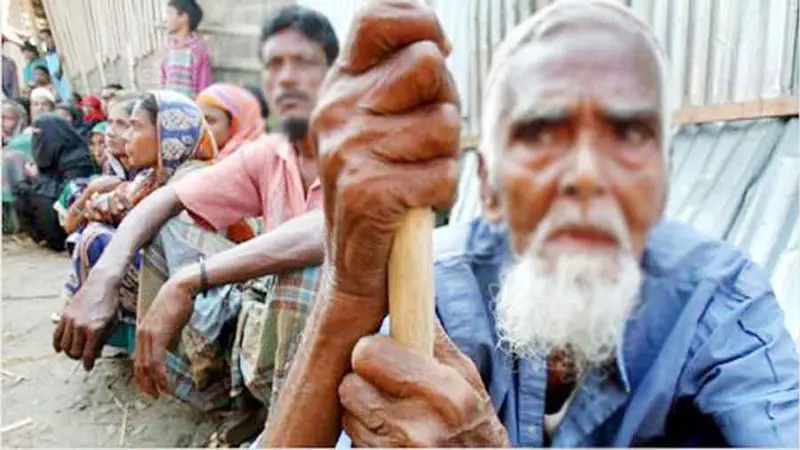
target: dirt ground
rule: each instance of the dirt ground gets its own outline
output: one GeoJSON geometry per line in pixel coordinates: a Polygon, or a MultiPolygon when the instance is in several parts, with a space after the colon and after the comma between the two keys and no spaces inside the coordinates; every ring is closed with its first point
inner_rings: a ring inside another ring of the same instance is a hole
{"type": "Polygon", "coordinates": [[[70,267],[70,260],[66,254],[57,254],[15,237],[4,236],[2,251],[2,424],[1,447],[200,447],[213,431],[217,418],[196,412],[172,399],[149,400],[139,394],[131,377],[131,364],[127,358],[111,358],[107,352],[91,374],[86,374],[78,364],[62,355],[56,355],[51,346],[53,326],[50,316],[61,309],[60,293],[70,267]]]}

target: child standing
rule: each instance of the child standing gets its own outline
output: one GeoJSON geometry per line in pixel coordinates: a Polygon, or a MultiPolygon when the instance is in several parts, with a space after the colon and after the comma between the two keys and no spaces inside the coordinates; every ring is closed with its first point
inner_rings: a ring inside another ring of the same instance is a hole
{"type": "Polygon", "coordinates": [[[210,59],[206,48],[201,37],[195,33],[203,17],[202,10],[195,0],[168,0],[166,24],[170,37],[170,43],[161,66],[161,86],[166,89],[182,93],[193,99],[200,92],[212,83],[210,59]]]}

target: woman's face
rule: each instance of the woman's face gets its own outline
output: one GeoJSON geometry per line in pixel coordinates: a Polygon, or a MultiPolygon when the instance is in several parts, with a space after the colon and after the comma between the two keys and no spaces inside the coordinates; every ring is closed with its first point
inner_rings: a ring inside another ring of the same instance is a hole
{"type": "Polygon", "coordinates": [[[102,133],[93,133],[90,139],[89,148],[93,157],[99,166],[105,165],[107,159],[106,155],[105,140],[105,135],[102,133]]]}
{"type": "Polygon", "coordinates": [[[13,134],[18,118],[15,114],[10,108],[4,107],[2,111],[2,132],[4,137],[9,137],[13,134]]]}
{"type": "Polygon", "coordinates": [[[139,169],[153,167],[157,165],[159,152],[158,145],[157,128],[154,123],[155,118],[150,117],[150,113],[137,105],[130,119],[130,126],[127,133],[127,139],[126,148],[131,168],[139,169]]]}
{"type": "Polygon", "coordinates": [[[64,108],[60,108],[56,109],[55,114],[67,121],[67,122],[72,123],[74,119],[71,114],[70,111],[64,108]]]}
{"type": "Polygon", "coordinates": [[[230,139],[232,135],[231,124],[231,119],[228,113],[224,110],[215,106],[211,106],[202,102],[198,104],[212,133],[218,148],[224,147],[230,139]]]}
{"type": "Polygon", "coordinates": [[[106,144],[107,150],[119,160],[121,164],[127,168],[131,168],[126,150],[126,135],[130,126],[130,116],[123,106],[110,108],[108,119],[108,128],[106,134],[106,144]]]}
{"type": "Polygon", "coordinates": [[[32,120],[34,120],[42,115],[53,111],[56,106],[47,100],[35,99],[32,100],[30,105],[32,120]]]}

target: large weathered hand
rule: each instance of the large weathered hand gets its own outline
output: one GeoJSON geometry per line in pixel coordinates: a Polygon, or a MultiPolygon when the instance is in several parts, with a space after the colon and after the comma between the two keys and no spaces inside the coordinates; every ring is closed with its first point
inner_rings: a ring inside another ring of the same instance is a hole
{"type": "Polygon", "coordinates": [[[118,301],[119,284],[114,277],[107,274],[101,270],[93,270],[81,288],[66,306],[61,315],[61,319],[54,333],[53,345],[56,352],[64,351],[68,356],[74,359],[83,359],[84,368],[89,371],[93,368],[95,360],[101,351],[110,332],[116,313],[118,301]]]}
{"type": "Polygon", "coordinates": [[[418,2],[409,0],[372,1],[362,9],[341,55],[326,79],[318,106],[312,118],[312,132],[320,157],[320,175],[324,191],[324,206],[327,223],[327,239],[331,286],[336,293],[348,298],[365,299],[356,314],[384,315],[386,308],[386,270],[392,239],[405,213],[411,208],[448,206],[454,198],[458,174],[460,120],[456,89],[444,63],[450,47],[433,12],[418,2]]]}
{"type": "Polygon", "coordinates": [[[438,326],[433,358],[399,344],[384,336],[374,336],[363,338],[354,350],[352,358],[353,373],[344,378],[339,389],[340,399],[345,411],[342,424],[355,444],[360,447],[434,447],[457,446],[501,447],[509,445],[506,431],[499,421],[473,362],[458,350],[438,326]]]}
{"type": "MultiPolygon", "coordinates": [[[[348,371],[352,349],[358,339],[377,330],[387,310],[387,266],[393,238],[407,211],[414,208],[445,207],[453,201],[457,183],[460,123],[456,89],[443,61],[450,47],[433,12],[417,1],[386,0],[368,2],[354,19],[351,33],[320,91],[319,102],[311,120],[311,141],[317,145],[326,221],[326,257],[324,290],[315,307],[277,404],[270,413],[265,447],[333,446],[340,431],[341,407],[337,390],[348,371]]],[[[433,264],[429,259],[419,264],[433,264]]]]}

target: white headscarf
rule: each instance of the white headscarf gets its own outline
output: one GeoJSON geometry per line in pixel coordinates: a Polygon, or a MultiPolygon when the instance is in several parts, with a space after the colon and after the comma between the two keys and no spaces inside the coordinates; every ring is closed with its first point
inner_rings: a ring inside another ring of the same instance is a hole
{"type": "Polygon", "coordinates": [[[658,84],[661,95],[662,138],[661,147],[666,162],[668,162],[670,108],[668,95],[664,51],[648,24],[636,17],[630,9],[618,2],[607,0],[560,0],[543,9],[514,28],[497,48],[493,57],[484,91],[484,108],[481,120],[481,137],[480,150],[487,165],[489,180],[494,180],[495,164],[498,156],[502,150],[499,129],[503,98],[503,87],[510,64],[515,54],[522,48],[540,38],[542,32],[560,21],[576,19],[566,17],[568,13],[581,12],[583,17],[589,17],[599,9],[612,12],[639,32],[656,64],[658,72],[658,84]]]}

